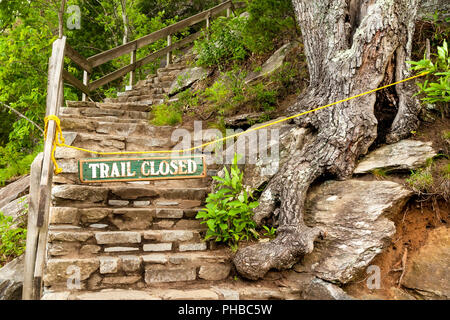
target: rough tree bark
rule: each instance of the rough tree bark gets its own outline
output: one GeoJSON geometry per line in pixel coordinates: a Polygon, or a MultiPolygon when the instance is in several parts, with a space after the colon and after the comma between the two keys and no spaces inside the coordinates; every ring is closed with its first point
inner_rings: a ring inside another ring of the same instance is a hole
{"type": "MultiPolygon", "coordinates": [[[[412,95],[415,83],[406,83],[395,88],[368,95],[295,119],[298,125],[311,128],[314,134],[304,147],[296,152],[270,181],[260,198],[260,205],[256,210],[254,219],[258,222],[274,213],[279,223],[276,240],[266,243],[261,243],[239,250],[234,259],[237,270],[244,277],[255,280],[262,277],[272,268],[281,270],[292,267],[302,256],[311,252],[314,247],[314,242],[322,233],[320,229],[307,227],[303,220],[305,198],[310,184],[324,174],[332,175],[339,179],[345,179],[352,175],[358,157],[366,153],[377,137],[377,127],[382,120],[388,132],[382,141],[394,142],[407,136],[418,124],[419,103],[412,95]],[[392,118],[376,120],[378,115],[388,111],[392,114],[392,118]]],[[[293,0],[298,22],[301,28],[310,75],[310,87],[289,110],[290,114],[298,113],[376,88],[383,84],[402,79],[409,75],[407,61],[410,52],[416,14],[420,0],[293,0]]]]}

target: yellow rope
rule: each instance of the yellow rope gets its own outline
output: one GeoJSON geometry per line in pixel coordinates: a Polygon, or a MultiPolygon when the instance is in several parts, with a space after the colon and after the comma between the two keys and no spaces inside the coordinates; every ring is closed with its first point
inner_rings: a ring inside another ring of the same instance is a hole
{"type": "Polygon", "coordinates": [[[59,174],[63,171],[58,165],[54,156],[55,152],[56,146],[69,148],[94,154],[101,155],[114,155],[137,154],[149,154],[172,153],[183,153],[206,147],[212,144],[223,141],[264,128],[295,118],[333,106],[337,104],[351,100],[377,91],[426,75],[429,72],[423,72],[423,73],[374,89],[357,95],[334,102],[320,107],[291,116],[272,122],[238,133],[199,145],[191,148],[179,150],[164,150],[142,151],[105,152],[100,152],[72,146],[66,144],[63,136],[60,124],[60,120],[56,115],[51,115],[45,118],[45,132],[44,137],[47,137],[47,133],[48,121],[54,120],[56,124],[56,132],[51,155],[55,168],[55,174],[59,174]],[[57,139],[59,134],[59,140],[57,139]]]}
{"type": "Polygon", "coordinates": [[[57,116],[53,115],[48,115],[50,116],[45,117],[44,122],[45,120],[44,138],[46,139],[47,138],[48,128],[48,124],[50,120],[54,120],[56,124],[55,135],[54,139],[53,140],[53,144],[51,154],[51,159],[54,165],[54,170],[55,176],[63,171],[58,165],[55,156],[56,146],[66,147],[70,147],[65,144],[65,140],[63,136],[62,131],[60,124],[60,120],[57,116]]]}

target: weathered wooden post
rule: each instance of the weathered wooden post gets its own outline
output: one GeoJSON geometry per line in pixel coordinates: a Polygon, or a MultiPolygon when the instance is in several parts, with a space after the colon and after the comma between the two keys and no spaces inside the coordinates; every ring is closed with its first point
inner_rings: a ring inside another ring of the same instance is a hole
{"type": "MultiPolygon", "coordinates": [[[[169,66],[172,62],[172,53],[170,49],[169,52],[167,54],[167,59],[166,57],[167,61],[166,66],[169,66]]],[[[170,47],[172,44],[172,35],[169,34],[167,37],[167,47],[170,47]]]]}
{"type": "MultiPolygon", "coordinates": [[[[133,69],[130,73],[130,81],[129,86],[132,88],[134,84],[135,80],[135,68],[133,68],[133,69]]],[[[136,59],[137,51],[135,47],[131,55],[131,60],[130,62],[133,66],[136,62],[136,59]]]]}
{"type": "MultiPolygon", "coordinates": [[[[47,133],[44,148],[41,174],[38,194],[37,219],[36,224],[39,229],[39,235],[35,267],[34,271],[33,290],[32,294],[34,299],[40,299],[42,291],[42,279],[45,265],[49,215],[51,196],[51,189],[53,177],[53,165],[51,157],[55,137],[56,127],[56,123],[53,119],[48,121],[47,133]]],[[[63,101],[63,75],[64,59],[66,43],[66,36],[53,42],[52,54],[49,65],[49,77],[47,93],[47,116],[53,115],[58,116],[60,107],[63,101]]]]}
{"type": "Polygon", "coordinates": [[[209,10],[206,20],[206,28],[207,38],[209,41],[210,35],[209,36],[210,23],[211,13],[209,10]]]}
{"type": "MultiPolygon", "coordinates": [[[[83,75],[83,83],[86,87],[90,87],[87,85],[89,85],[90,75],[88,72],[89,71],[84,70],[83,75]]],[[[82,101],[87,101],[87,95],[84,93],[82,93],[82,101]]]]}
{"type": "Polygon", "coordinates": [[[24,268],[24,278],[22,296],[22,300],[33,300],[33,283],[37,246],[39,234],[39,229],[37,226],[38,204],[39,196],[39,189],[42,167],[43,153],[39,153],[32,163],[31,167],[30,190],[28,215],[27,232],[27,237],[24,268]]]}

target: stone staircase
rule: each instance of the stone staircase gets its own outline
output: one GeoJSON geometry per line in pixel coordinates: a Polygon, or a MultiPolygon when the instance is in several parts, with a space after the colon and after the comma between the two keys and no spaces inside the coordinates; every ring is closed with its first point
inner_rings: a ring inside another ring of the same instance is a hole
{"type": "MultiPolygon", "coordinates": [[[[81,184],[78,175],[78,159],[94,157],[89,153],[66,148],[58,148],[56,152],[58,163],[63,169],[63,173],[54,177],[48,244],[48,258],[44,279],[44,299],[217,299],[286,298],[292,293],[286,288],[265,289],[255,283],[231,289],[235,284],[229,248],[202,241],[206,229],[194,217],[203,204],[209,190],[210,178],[196,179],[81,184]]],[[[116,99],[110,99],[104,103],[86,102],[67,102],[67,107],[61,110],[61,124],[67,144],[98,151],[170,150],[174,145],[170,138],[174,127],[157,127],[150,125],[148,120],[150,107],[160,102],[177,73],[185,66],[183,61],[165,68],[159,69],[157,73],[116,99]]]]}

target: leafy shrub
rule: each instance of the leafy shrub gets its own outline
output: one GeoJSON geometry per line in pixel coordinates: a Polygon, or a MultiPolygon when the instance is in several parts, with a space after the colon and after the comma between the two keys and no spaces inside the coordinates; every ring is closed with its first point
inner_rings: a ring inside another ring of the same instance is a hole
{"type": "Polygon", "coordinates": [[[224,115],[240,106],[246,99],[244,92],[246,88],[245,82],[246,72],[238,72],[235,68],[234,70],[222,73],[218,80],[210,87],[206,88],[202,95],[203,98],[211,104],[214,105],[220,115],[224,115]]]}
{"type": "Polygon", "coordinates": [[[198,212],[196,219],[202,219],[202,224],[207,224],[208,229],[204,240],[215,239],[215,241],[228,243],[233,249],[237,249],[238,242],[241,240],[249,240],[251,237],[258,238],[258,234],[255,230],[256,224],[252,219],[253,214],[252,210],[260,204],[256,201],[251,201],[251,195],[243,187],[243,174],[239,169],[237,165],[238,158],[236,153],[230,172],[224,167],[225,174],[224,178],[214,176],[213,179],[219,182],[215,192],[209,194],[206,200],[206,208],[198,212]]]}
{"type": "Polygon", "coordinates": [[[425,193],[431,189],[433,185],[433,177],[430,170],[427,168],[423,168],[415,171],[413,170],[411,171],[411,175],[406,181],[414,191],[420,194],[421,193],[425,193]]]}
{"type": "Polygon", "coordinates": [[[246,23],[244,31],[245,43],[247,47],[251,52],[258,53],[263,53],[272,50],[274,46],[274,42],[282,35],[285,36],[288,31],[296,31],[296,22],[291,0],[259,0],[248,2],[247,12],[249,13],[249,18],[246,23]]]}
{"type": "Polygon", "coordinates": [[[276,231],[277,229],[273,227],[263,226],[263,227],[265,231],[266,232],[262,235],[269,237],[270,239],[274,239],[276,236],[276,231]]]}
{"type": "Polygon", "coordinates": [[[3,264],[11,259],[19,256],[24,253],[26,244],[26,236],[27,230],[21,226],[14,227],[13,217],[5,216],[1,211],[0,213],[0,264],[3,264]]]}
{"type": "Polygon", "coordinates": [[[266,87],[263,83],[259,83],[255,85],[250,87],[249,90],[250,95],[253,96],[259,110],[270,111],[274,110],[274,106],[277,102],[277,100],[278,92],[275,90],[271,90],[266,87]]]}
{"type": "Polygon", "coordinates": [[[162,104],[155,106],[152,110],[152,115],[153,117],[151,121],[152,124],[157,126],[172,125],[170,126],[176,125],[182,122],[182,113],[180,109],[173,105],[162,104]]]}
{"type": "Polygon", "coordinates": [[[198,57],[197,64],[203,66],[212,66],[217,65],[221,69],[227,64],[232,61],[241,61],[245,59],[247,55],[247,51],[245,47],[245,41],[243,35],[243,31],[246,25],[246,19],[242,17],[227,18],[223,17],[219,17],[211,23],[211,26],[209,30],[209,40],[207,37],[207,31],[203,31],[203,37],[195,42],[194,47],[196,52],[198,52],[198,57]]]}
{"type": "Polygon", "coordinates": [[[411,69],[429,73],[423,83],[418,83],[420,90],[418,94],[424,94],[422,101],[429,103],[434,103],[441,102],[446,103],[450,102],[450,61],[447,42],[444,39],[443,45],[437,47],[437,59],[434,63],[424,55],[423,59],[419,61],[408,61],[409,64],[413,65],[411,69]]]}
{"type": "Polygon", "coordinates": [[[31,154],[24,154],[20,152],[10,144],[5,147],[0,147],[0,186],[4,186],[5,182],[14,177],[17,177],[29,173],[31,165],[34,159],[38,153],[42,151],[43,146],[40,143],[31,154]]]}

